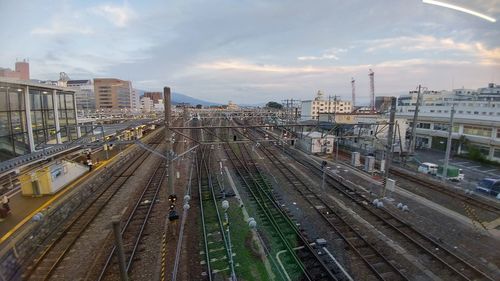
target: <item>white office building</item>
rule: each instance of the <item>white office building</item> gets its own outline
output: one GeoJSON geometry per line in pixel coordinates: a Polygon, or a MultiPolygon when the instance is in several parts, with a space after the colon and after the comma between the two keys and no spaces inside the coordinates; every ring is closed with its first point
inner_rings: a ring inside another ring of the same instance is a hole
{"type": "Polygon", "coordinates": [[[154,109],[154,104],[152,99],[148,97],[144,97],[144,96],[140,98],[140,102],[141,106],[140,108],[143,113],[149,113],[153,111],[154,109]]]}
{"type": "Polygon", "coordinates": [[[302,101],[301,106],[301,120],[318,120],[320,113],[329,113],[333,114],[338,113],[348,113],[352,111],[352,105],[350,101],[344,101],[334,98],[325,99],[322,92],[318,91],[317,95],[314,100],[308,100],[302,101]]]}
{"type": "Polygon", "coordinates": [[[139,91],[135,89],[133,89],[131,90],[130,99],[131,111],[134,112],[139,112],[141,108],[141,104],[139,95],[139,91]]]}
{"type": "MultiPolygon", "coordinates": [[[[450,123],[451,107],[455,106],[452,149],[458,154],[466,152],[468,146],[473,146],[479,149],[486,158],[491,160],[500,161],[500,85],[490,84],[486,87],[475,90],[469,89],[456,89],[452,91],[437,91],[423,92],[419,109],[417,129],[416,131],[417,137],[416,143],[417,147],[444,149],[446,145],[447,131],[450,123]]],[[[401,96],[398,101],[397,116],[407,118],[410,123],[413,119],[418,93],[413,91],[407,95],[401,96]]]]}
{"type": "Polygon", "coordinates": [[[75,97],[77,109],[79,112],[79,114],[84,113],[94,112],[96,108],[95,101],[94,85],[91,79],[84,80],[71,80],[67,81],[66,86],[74,90],[75,92],[75,97]]]}

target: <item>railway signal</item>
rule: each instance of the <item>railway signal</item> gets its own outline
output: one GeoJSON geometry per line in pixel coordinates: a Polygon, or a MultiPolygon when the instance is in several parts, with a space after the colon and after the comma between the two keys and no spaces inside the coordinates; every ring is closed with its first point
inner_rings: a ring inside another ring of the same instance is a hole
{"type": "Polygon", "coordinates": [[[169,211],[169,219],[170,221],[174,221],[179,219],[179,216],[175,210],[176,200],[177,202],[177,196],[174,194],[170,194],[168,198],[170,204],[169,211]]]}

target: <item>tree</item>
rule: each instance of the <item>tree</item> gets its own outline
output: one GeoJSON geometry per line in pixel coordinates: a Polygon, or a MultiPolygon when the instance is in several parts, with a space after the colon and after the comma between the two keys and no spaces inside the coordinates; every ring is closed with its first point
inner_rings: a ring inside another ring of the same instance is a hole
{"type": "Polygon", "coordinates": [[[270,108],[281,109],[283,108],[282,104],[272,101],[271,101],[267,103],[266,106],[266,107],[270,108]]]}

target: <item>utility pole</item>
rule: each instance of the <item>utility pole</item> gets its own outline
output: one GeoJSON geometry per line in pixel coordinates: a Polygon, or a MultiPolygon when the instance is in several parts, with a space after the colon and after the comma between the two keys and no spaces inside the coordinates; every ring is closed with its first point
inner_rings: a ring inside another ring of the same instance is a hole
{"type": "Polygon", "coordinates": [[[418,116],[420,103],[421,95],[421,85],[419,85],[418,88],[418,92],[415,110],[414,114],[412,127],[411,134],[410,144],[409,149],[409,153],[410,155],[414,154],[416,142],[416,131],[418,116]]]}
{"type": "MultiPolygon", "coordinates": [[[[188,122],[189,118],[189,114],[188,107],[186,106],[184,106],[183,111],[183,122],[184,126],[189,124],[185,124],[188,122]]],[[[183,136],[182,139],[182,145],[181,153],[185,151],[187,142],[187,138],[183,136]]],[[[188,134],[188,130],[187,129],[183,129],[183,134],[188,134]]]]}
{"type": "Polygon", "coordinates": [[[452,105],[450,117],[450,123],[448,131],[448,137],[446,150],[443,169],[442,181],[446,181],[447,175],[447,171],[448,167],[452,141],[452,134],[454,123],[454,119],[455,107],[456,106],[452,105]]]}
{"type": "Polygon", "coordinates": [[[371,68],[370,70],[369,68],[370,89],[370,108],[373,113],[375,110],[375,98],[374,81],[374,73],[371,68]]]}
{"type": "Polygon", "coordinates": [[[120,280],[123,281],[128,281],[128,276],[126,266],[126,259],[125,257],[123,245],[121,233],[120,218],[118,217],[113,217],[112,220],[113,231],[115,239],[116,250],[118,261],[120,273],[120,280]]]}
{"type": "Polygon", "coordinates": [[[177,198],[175,194],[174,180],[174,176],[175,178],[173,155],[174,157],[173,145],[172,132],[170,128],[172,124],[171,115],[171,91],[169,87],[164,87],[164,96],[165,118],[165,139],[167,147],[167,168],[168,172],[167,191],[169,195],[168,199],[170,202],[169,220],[173,221],[179,218],[175,210],[175,204],[177,198]]]}
{"type": "Polygon", "coordinates": [[[386,187],[388,176],[389,178],[389,172],[392,159],[392,149],[393,143],[394,127],[395,123],[396,103],[396,97],[392,97],[391,100],[391,107],[390,111],[389,124],[387,140],[387,145],[385,159],[385,167],[383,183],[383,197],[385,197],[387,187],[386,187]]]}

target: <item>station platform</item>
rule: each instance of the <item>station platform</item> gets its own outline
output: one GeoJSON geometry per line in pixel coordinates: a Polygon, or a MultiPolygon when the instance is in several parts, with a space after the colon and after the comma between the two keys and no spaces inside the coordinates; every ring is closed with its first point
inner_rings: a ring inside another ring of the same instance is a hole
{"type": "MultiPolygon", "coordinates": [[[[0,220],[0,245],[5,241],[6,241],[17,231],[30,221],[31,221],[36,214],[45,210],[53,205],[66,194],[80,184],[97,173],[101,169],[113,162],[113,161],[120,152],[117,148],[116,150],[108,151],[108,160],[101,161],[93,168],[91,172],[88,172],[79,178],[70,183],[56,194],[37,197],[26,196],[22,195],[20,189],[9,196],[11,213],[5,218],[0,220]]],[[[106,159],[106,151],[100,151],[92,155],[92,159],[106,159]]]]}

